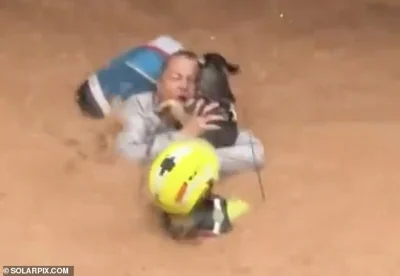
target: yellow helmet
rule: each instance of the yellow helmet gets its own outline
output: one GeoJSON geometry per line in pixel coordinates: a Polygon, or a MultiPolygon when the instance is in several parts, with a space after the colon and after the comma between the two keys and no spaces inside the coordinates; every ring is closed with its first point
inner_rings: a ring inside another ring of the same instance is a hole
{"type": "Polygon", "coordinates": [[[167,213],[184,215],[190,213],[196,204],[210,189],[213,182],[218,180],[219,176],[219,161],[216,153],[214,147],[205,140],[197,138],[195,139],[177,141],[172,143],[158,155],[151,165],[149,179],[149,187],[155,202],[161,209],[167,213]]]}

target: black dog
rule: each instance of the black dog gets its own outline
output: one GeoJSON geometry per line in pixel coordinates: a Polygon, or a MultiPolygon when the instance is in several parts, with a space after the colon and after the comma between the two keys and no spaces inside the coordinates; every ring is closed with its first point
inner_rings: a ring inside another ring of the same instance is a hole
{"type": "Polygon", "coordinates": [[[206,103],[214,102],[218,102],[220,106],[219,110],[215,113],[222,114],[227,120],[214,123],[222,128],[218,130],[211,130],[206,132],[202,137],[218,148],[231,146],[235,143],[238,136],[238,128],[235,107],[236,99],[231,89],[229,82],[229,76],[237,74],[240,70],[239,65],[230,63],[220,53],[206,53],[200,60],[200,68],[201,68],[198,80],[198,98],[204,99],[206,103]]]}

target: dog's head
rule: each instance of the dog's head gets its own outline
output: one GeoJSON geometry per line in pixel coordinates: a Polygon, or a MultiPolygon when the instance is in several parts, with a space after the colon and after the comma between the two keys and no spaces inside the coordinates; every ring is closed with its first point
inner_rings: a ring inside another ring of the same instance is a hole
{"type": "Polygon", "coordinates": [[[233,75],[239,73],[240,69],[239,65],[228,62],[226,58],[218,53],[210,52],[204,54],[199,60],[201,70],[200,71],[198,82],[198,88],[200,96],[203,96],[215,101],[219,102],[224,101],[235,102],[236,100],[231,90],[229,82],[229,75],[233,75]]]}
{"type": "Polygon", "coordinates": [[[240,66],[237,64],[232,63],[228,61],[225,57],[218,53],[214,52],[209,52],[204,54],[200,60],[201,67],[215,66],[217,68],[224,71],[227,75],[234,75],[240,72],[240,66]]]}

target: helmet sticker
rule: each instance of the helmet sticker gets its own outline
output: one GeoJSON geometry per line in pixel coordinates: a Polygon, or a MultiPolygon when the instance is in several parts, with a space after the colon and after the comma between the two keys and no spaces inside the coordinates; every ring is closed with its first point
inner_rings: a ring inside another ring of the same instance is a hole
{"type": "Polygon", "coordinates": [[[165,178],[168,174],[170,172],[174,169],[181,159],[187,156],[192,152],[192,148],[189,146],[185,146],[177,149],[163,159],[160,165],[160,167],[157,176],[156,174],[155,185],[155,190],[158,191],[164,183],[165,179],[165,178]]]}
{"type": "Polygon", "coordinates": [[[187,188],[186,187],[186,192],[183,196],[182,202],[183,200],[183,202],[187,200],[187,196],[188,198],[194,189],[195,190],[201,184],[209,182],[212,177],[212,168],[209,166],[208,166],[198,174],[196,171],[196,174],[186,183],[189,184],[187,188]]]}
{"type": "Polygon", "coordinates": [[[162,176],[167,172],[171,172],[172,170],[180,160],[190,154],[192,150],[190,147],[181,147],[176,150],[171,154],[169,155],[161,162],[159,174],[162,176]]]}
{"type": "Polygon", "coordinates": [[[186,193],[188,186],[187,182],[185,182],[180,188],[175,198],[175,200],[178,204],[178,202],[182,202],[182,200],[184,196],[186,193]]]}
{"type": "Polygon", "coordinates": [[[169,156],[162,161],[160,170],[159,172],[160,176],[162,176],[167,172],[171,172],[172,170],[175,166],[176,165],[175,161],[175,157],[173,157],[169,156]]]}

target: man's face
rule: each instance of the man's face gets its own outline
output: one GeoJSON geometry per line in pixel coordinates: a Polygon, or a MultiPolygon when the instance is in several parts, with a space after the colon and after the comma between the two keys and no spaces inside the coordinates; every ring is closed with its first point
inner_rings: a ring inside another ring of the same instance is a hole
{"type": "Polygon", "coordinates": [[[172,57],[158,83],[158,94],[161,101],[172,99],[183,101],[185,101],[193,97],[195,93],[196,79],[199,69],[197,60],[191,59],[187,57],[183,56],[172,57]]]}

